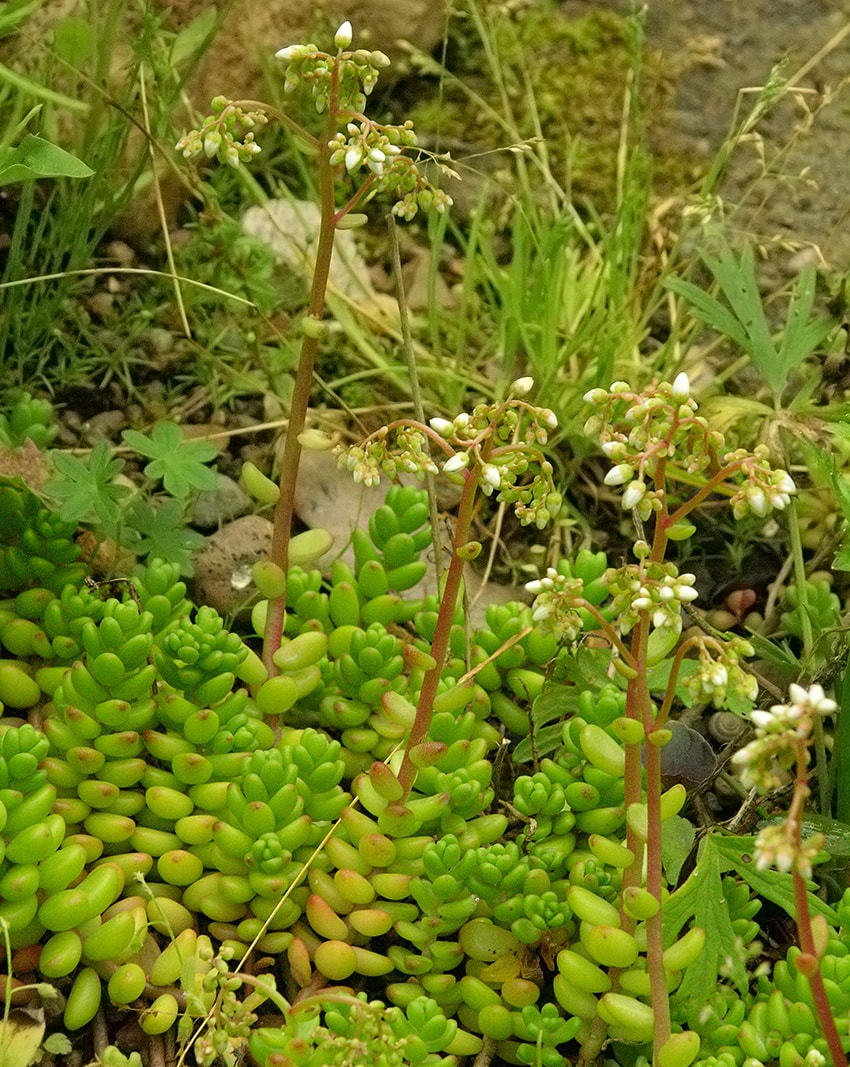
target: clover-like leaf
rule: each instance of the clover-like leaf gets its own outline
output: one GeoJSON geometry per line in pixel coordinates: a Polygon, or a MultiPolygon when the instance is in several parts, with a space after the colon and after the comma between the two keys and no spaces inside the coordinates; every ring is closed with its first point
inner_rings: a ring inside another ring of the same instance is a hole
{"type": "Polygon", "coordinates": [[[125,442],[139,454],[152,460],[144,467],[144,474],[153,480],[161,480],[166,491],[178,500],[183,500],[194,490],[213,490],[216,485],[215,472],[206,465],[216,457],[217,449],[210,442],[187,439],[178,425],[170,420],[155,425],[150,436],[134,430],[125,430],[122,435],[125,442]]]}

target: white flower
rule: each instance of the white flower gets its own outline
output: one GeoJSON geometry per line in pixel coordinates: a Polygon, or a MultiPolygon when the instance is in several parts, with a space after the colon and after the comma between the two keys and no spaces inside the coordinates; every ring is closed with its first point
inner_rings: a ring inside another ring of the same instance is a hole
{"type": "Polygon", "coordinates": [[[639,504],[645,495],[646,491],[646,487],[644,483],[638,479],[634,479],[627,487],[623,495],[622,502],[622,506],[624,510],[632,510],[639,504]]]}
{"type": "Polygon", "coordinates": [[[275,54],[275,58],[284,63],[288,63],[300,53],[302,46],[298,45],[291,45],[278,50],[275,54]]]}
{"type": "Polygon", "coordinates": [[[444,437],[450,434],[454,428],[453,423],[446,419],[438,417],[434,417],[429,420],[429,425],[439,434],[444,437]]]}
{"type": "Polygon", "coordinates": [[[541,409],[540,414],[541,420],[548,429],[555,429],[558,425],[558,419],[554,412],[549,409],[541,409]]]}
{"type": "Polygon", "coordinates": [[[383,175],[384,165],[386,158],[385,153],[376,147],[370,151],[368,155],[368,166],[371,171],[378,176],[383,175]]]}
{"type": "Polygon", "coordinates": [[[552,615],[553,611],[552,607],[547,604],[541,604],[534,608],[532,615],[532,622],[540,622],[548,618],[552,615]]]}
{"type": "Polygon", "coordinates": [[[494,489],[499,489],[501,485],[501,476],[498,468],[493,464],[485,464],[481,472],[483,480],[494,489]]]}
{"type": "Polygon", "coordinates": [[[766,497],[762,489],[757,486],[751,486],[747,492],[747,501],[752,512],[757,516],[764,517],[770,508],[766,497]]]}
{"type": "Polygon", "coordinates": [[[765,731],[769,730],[774,724],[775,720],[771,712],[765,710],[755,709],[750,712],[750,718],[753,724],[757,729],[765,731]]]}
{"type": "Polygon", "coordinates": [[[468,453],[464,452],[458,452],[445,461],[443,468],[444,473],[450,474],[458,472],[464,469],[468,466],[469,458],[468,453]]]}
{"type": "Polygon", "coordinates": [[[685,372],[680,372],[675,379],[672,385],[672,398],[676,403],[681,404],[685,402],[690,396],[690,384],[688,376],[685,372]]]}
{"type": "Polygon", "coordinates": [[[357,146],[352,146],[347,151],[345,155],[345,164],[346,170],[350,173],[357,169],[361,162],[363,157],[363,151],[361,147],[357,146]]]}
{"type": "Polygon", "coordinates": [[[634,469],[629,465],[624,463],[616,466],[610,469],[604,479],[604,484],[611,486],[620,485],[633,478],[634,474],[634,469]]]}
{"type": "Polygon", "coordinates": [[[596,405],[600,404],[606,400],[608,396],[607,390],[596,388],[587,392],[583,397],[584,402],[589,404],[596,405]]]}
{"type": "Polygon", "coordinates": [[[339,27],[334,37],[334,46],[340,51],[347,49],[350,45],[352,40],[352,27],[350,21],[345,21],[339,27]]]}
{"type": "Polygon", "coordinates": [[[807,690],[797,684],[793,683],[789,687],[789,695],[793,703],[801,709],[807,709],[815,713],[824,715],[833,713],[837,708],[836,702],[825,696],[822,686],[814,684],[807,690]]]}
{"type": "Polygon", "coordinates": [[[527,376],[516,379],[511,386],[511,392],[517,396],[521,397],[526,395],[530,392],[534,385],[534,381],[533,377],[527,376]]]}

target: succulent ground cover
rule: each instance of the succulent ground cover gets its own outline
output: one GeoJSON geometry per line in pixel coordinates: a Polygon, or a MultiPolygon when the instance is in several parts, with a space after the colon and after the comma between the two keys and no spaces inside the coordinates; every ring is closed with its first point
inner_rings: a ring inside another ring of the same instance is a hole
{"type": "MultiPolygon", "coordinates": [[[[214,425],[191,434],[190,400],[176,371],[152,394],[120,353],[104,375],[138,391],[135,424],[82,450],[61,447],[70,427],[36,381],[9,388],[0,424],[0,936],[6,961],[0,1063],[301,1065],[448,1065],[815,1067],[844,1064],[850,1044],[850,922],[844,609],[847,571],[846,396],[822,371],[843,353],[842,319],[807,266],[777,300],[763,300],[753,250],[722,223],[715,168],[682,207],[679,235],[646,231],[646,156],[637,138],[640,92],[626,91],[614,196],[595,212],[559,184],[545,60],[522,75],[522,51],[554,14],[542,5],[527,16],[473,4],[464,12],[502,99],[497,113],[472,81],[451,83],[506,134],[515,169],[487,188],[483,209],[453,221],[445,187],[458,165],[376,95],[387,57],[361,48],[347,21],[326,44],[286,43],[277,56],[284,94],[276,106],[217,97],[197,125],[169,142],[182,167],[215,160],[196,247],[169,250],[180,315],[209,329],[207,354],[156,348],[191,378],[214,365],[228,404],[260,381],[281,392],[267,421],[235,403],[225,440],[249,436],[253,445],[225,453],[214,425]],[[321,217],[306,284],[279,299],[274,259],[225,218],[226,205],[273,174],[291,177],[299,159],[321,217]],[[268,546],[229,576],[241,599],[224,615],[190,587],[204,540],[192,520],[221,473],[237,476],[252,512],[270,517],[268,546]],[[427,312],[411,316],[398,268],[399,317],[346,303],[329,283],[333,246],[341,230],[359,231],[391,260],[423,258],[427,312]],[[295,522],[298,467],[310,452],[331,453],[351,484],[381,491],[344,544],[295,522]],[[220,335],[221,300],[247,301],[263,325],[220,335]],[[474,613],[474,580],[497,573],[513,592],[474,613]],[[539,94],[540,139],[510,118],[539,94]],[[413,231],[374,225],[379,206],[413,231]],[[440,312],[437,291],[455,274],[451,306],[440,312]],[[196,266],[192,299],[176,265],[196,266]],[[281,430],[281,448],[258,447],[281,430]]],[[[21,139],[5,181],[19,183],[4,292],[26,288],[25,236],[57,243],[59,231],[27,226],[85,176],[75,155],[21,139]]],[[[57,351],[81,382],[94,367],[75,364],[62,319],[35,322],[17,364],[49,385],[57,351]]],[[[639,23],[605,19],[629,76],[639,72],[639,23]]],[[[776,73],[738,133],[752,131],[783,89],[776,73]]],[[[594,52],[603,34],[558,25],[553,38],[594,52]]],[[[97,244],[87,231],[65,249],[80,270],[97,244]]],[[[6,343],[26,328],[12,299],[1,320],[6,343]]],[[[150,28],[149,47],[187,49],[150,28]]]]}

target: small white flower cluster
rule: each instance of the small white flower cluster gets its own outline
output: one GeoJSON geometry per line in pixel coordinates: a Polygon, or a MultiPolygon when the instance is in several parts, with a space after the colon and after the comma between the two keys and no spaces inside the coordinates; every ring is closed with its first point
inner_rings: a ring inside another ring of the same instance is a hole
{"type": "Polygon", "coordinates": [[[364,119],[357,122],[349,122],[346,127],[347,137],[339,131],[328,145],[331,150],[330,165],[337,166],[344,163],[346,169],[349,174],[354,174],[364,165],[374,174],[379,177],[383,176],[387,165],[403,151],[402,146],[394,142],[378,127],[364,119]]]}
{"type": "Polygon", "coordinates": [[[768,449],[760,444],[751,455],[742,449],[722,456],[724,466],[738,461],[743,478],[731,500],[734,516],[737,520],[748,514],[764,517],[772,510],[784,510],[790,502],[790,496],[797,491],[794,481],[786,471],[780,468],[772,469],[768,459],[768,449]]]}
{"type": "Polygon", "coordinates": [[[798,845],[796,842],[797,834],[790,818],[781,822],[763,827],[757,836],[754,847],[755,865],[757,870],[777,869],[781,873],[789,873],[796,869],[801,876],[807,879],[811,877],[813,862],[825,844],[824,834],[819,833],[813,834],[805,841],[798,845]]]}
{"type": "Polygon", "coordinates": [[[698,593],[694,587],[695,576],[688,572],[680,574],[674,563],[654,563],[646,561],[639,564],[631,564],[607,571],[603,579],[611,590],[613,598],[612,605],[617,615],[622,634],[630,633],[645,612],[649,612],[652,625],[657,629],[669,627],[677,634],[682,630],[681,606],[697,599],[698,593]]]}
{"type": "Polygon", "coordinates": [[[382,474],[392,479],[401,474],[413,474],[420,477],[427,473],[438,474],[438,469],[430,455],[425,435],[414,427],[401,426],[394,431],[392,447],[388,441],[389,434],[385,427],[375,433],[363,446],[339,447],[336,451],[339,465],[351,472],[354,481],[368,487],[379,486],[382,474]]]}
{"type": "Polygon", "coordinates": [[[560,574],[555,568],[548,568],[545,577],[526,583],[525,589],[536,596],[532,606],[532,621],[538,624],[543,632],[552,632],[561,639],[574,641],[583,628],[583,619],[579,608],[583,605],[583,581],[579,578],[573,578],[560,574]]]}
{"type": "Polygon", "coordinates": [[[211,103],[212,113],[205,118],[201,128],[190,131],[179,139],[175,147],[187,159],[193,159],[203,155],[209,159],[216,157],[223,163],[235,168],[241,163],[247,162],[262,150],[254,139],[254,130],[268,122],[267,116],[261,110],[247,111],[234,105],[225,96],[218,96],[211,103]]]}
{"type": "Polygon", "coordinates": [[[722,707],[730,693],[754,701],[758,693],[758,681],[741,666],[740,659],[754,655],[753,645],[741,637],[732,637],[720,642],[710,639],[700,642],[697,670],[685,680],[684,684],[695,702],[710,702],[716,707],[722,707]]]}
{"type": "MultiPolygon", "coordinates": [[[[690,383],[687,374],[682,371],[672,383],[662,382],[643,393],[636,393],[623,381],[614,382],[609,390],[593,389],[584,396],[585,401],[600,410],[601,414],[592,416],[584,428],[589,435],[600,435],[602,452],[614,463],[603,481],[607,486],[625,486],[621,503],[624,511],[636,510],[643,522],[662,506],[662,497],[647,485],[652,482],[654,463],[685,450],[694,451],[692,439],[696,433],[699,444],[704,445],[708,430],[704,420],[694,416],[698,406],[690,396],[690,383]]],[[[677,456],[692,472],[702,464],[694,454],[686,457],[677,456]]]]}
{"type": "Polygon", "coordinates": [[[789,686],[790,703],[774,705],[769,711],[755,710],[749,714],[756,729],[756,738],[733,756],[733,761],[740,769],[741,780],[746,788],[755,787],[764,792],[779,786],[783,780],[782,771],[788,769],[796,760],[800,744],[807,745],[815,717],[833,713],[837,707],[835,701],[826,697],[821,685],[812,685],[808,690],[796,684],[789,686]]]}

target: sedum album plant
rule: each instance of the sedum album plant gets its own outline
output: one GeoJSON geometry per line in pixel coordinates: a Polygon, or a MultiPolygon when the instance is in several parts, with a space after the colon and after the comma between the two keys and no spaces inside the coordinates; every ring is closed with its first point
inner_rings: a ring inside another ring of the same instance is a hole
{"type": "MultiPolygon", "coordinates": [[[[535,382],[520,377],[502,402],[480,403],[450,419],[393,421],[338,457],[358,482],[442,473],[461,488],[440,595],[415,597],[432,534],[424,491],[394,484],[366,527],[352,534],[353,562],[335,561],[326,575],[311,565],[322,536],[290,541],[292,498],[334,235],[378,190],[391,189],[399,215],[446,203],[417,173],[410,128],[375,125],[362,112],[385,57],[351,48],[347,22],[327,54],[308,44],[282,50],[288,90],[309,82],[326,128],[311,145],[319,168],[322,227],[280,487],[248,465],[243,477],[259,499],[276,504],[274,547],[254,575],[264,596],[251,621],[265,644],[262,658],[211,609],[189,604],[177,564],[151,560],[115,588],[86,584],[74,527],[15,479],[0,483],[7,544],[0,546],[0,699],[10,713],[0,727],[0,910],[14,973],[36,972],[66,993],[65,1028],[89,1027],[106,1002],[137,1015],[151,1063],[164,1061],[169,1032],[199,1064],[238,1063],[246,1045],[260,1067],[326,1067],[330,1064],[442,1065],[507,1063],[551,1067],[612,1061],[623,1066],[814,1067],[843,1062],[850,997],[850,892],[832,909],[808,891],[819,839],[802,840],[808,740],[815,718],[834,709],[819,687],[791,689],[791,703],[752,714],[758,737],[740,756],[746,785],[774,786],[774,763],[797,774],[789,816],[754,839],[707,834],[692,874],[676,886],[693,830],[679,815],[688,797],[682,784],[663,789],[662,762],[678,703],[750,707],[758,691],[744,664],[753,648],[742,638],[684,627],[696,580],[672,560],[675,544],[694,535],[700,506],[725,501],[736,517],[786,509],[795,486],[764,450],[729,449],[699,414],[685,373],[636,393],[623,382],[589,392],[586,431],[613,465],[605,478],[635,522],[634,560],[615,567],[586,548],[528,585],[534,604],[493,605],[478,629],[464,616],[463,569],[481,553],[472,519],[488,500],[512,508],[520,524],[542,530],[563,508],[547,449],[556,417],[530,399],[535,382]],[[760,896],[797,915],[800,943],[770,974],[746,968],[757,942],[760,896]],[[513,780],[493,767],[515,740],[513,780]],[[554,704],[557,723],[544,751],[536,748],[554,704]],[[257,1026],[260,1010],[279,1012],[275,1025],[257,1026]]],[[[254,131],[266,117],[253,103],[218,100],[205,124],[182,141],[183,152],[238,163],[257,155],[254,131]]],[[[149,476],[176,477],[169,433],[128,439],[149,461],[149,476]]]]}
{"type": "MultiPolygon", "coordinates": [[[[284,582],[289,563],[289,542],[293,517],[293,497],[318,348],[327,331],[323,317],[335,230],[360,227],[367,221],[362,209],[379,193],[389,191],[396,199],[390,210],[402,219],[412,219],[420,208],[442,211],[452,202],[419,171],[413,151],[417,141],[410,122],[398,125],[376,123],[363,113],[368,99],[389,60],[383,52],[352,48],[352,26],[345,21],[334,36],[334,53],[325,53],[312,44],[294,45],[278,51],[277,58],[284,66],[285,90],[288,94],[309,85],[317,112],[324,117],[321,134],[316,138],[282,112],[253,101],[232,102],[218,96],[201,127],[186,134],[177,145],[186,159],[214,158],[233,167],[250,160],[260,151],[254,132],[272,117],[284,124],[315,155],[321,217],[308,310],[301,324],[303,337],[291,404],[277,493],[273,487],[257,487],[260,493],[276,496],[275,529],[270,561],[284,582]],[[341,204],[336,200],[340,189],[345,190],[341,204]]],[[[265,625],[263,660],[274,671],[273,654],[280,644],[285,606],[283,596],[271,597],[265,625]]]]}

